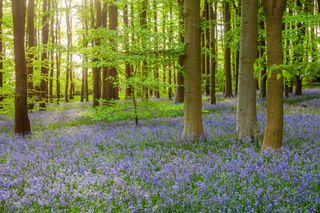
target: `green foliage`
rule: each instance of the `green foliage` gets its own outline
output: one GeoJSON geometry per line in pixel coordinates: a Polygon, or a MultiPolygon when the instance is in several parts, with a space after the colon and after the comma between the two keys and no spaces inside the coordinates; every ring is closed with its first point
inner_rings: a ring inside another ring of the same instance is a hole
{"type": "MultiPolygon", "coordinates": [[[[93,121],[112,121],[135,120],[135,114],[132,102],[129,100],[125,101],[116,101],[112,102],[110,106],[102,106],[89,110],[83,114],[90,117],[93,121]]],[[[183,104],[173,104],[168,101],[163,102],[153,101],[139,101],[137,105],[137,113],[139,120],[142,119],[142,120],[154,118],[168,117],[172,117],[179,116],[183,115],[183,104]]]]}

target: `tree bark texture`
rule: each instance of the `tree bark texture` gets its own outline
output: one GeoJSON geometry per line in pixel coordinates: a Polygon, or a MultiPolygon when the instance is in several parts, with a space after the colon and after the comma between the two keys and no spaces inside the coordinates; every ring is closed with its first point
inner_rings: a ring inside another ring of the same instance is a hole
{"type": "Polygon", "coordinates": [[[183,138],[187,140],[196,140],[200,139],[204,137],[204,133],[202,119],[202,109],[201,86],[201,65],[200,58],[201,60],[200,39],[200,0],[189,0],[184,2],[185,34],[186,49],[185,52],[186,57],[185,64],[186,71],[185,76],[185,98],[184,102],[185,106],[184,111],[184,123],[183,138]]]}
{"type": "Polygon", "coordinates": [[[225,42],[224,61],[225,81],[225,96],[228,97],[232,97],[232,81],[231,62],[231,50],[229,45],[229,41],[228,34],[231,29],[231,23],[230,25],[231,18],[230,9],[230,5],[228,1],[226,0],[224,2],[224,30],[225,42]]]}
{"type": "Polygon", "coordinates": [[[256,81],[254,77],[254,64],[257,56],[258,38],[258,1],[254,0],[242,0],[241,3],[241,18],[240,35],[239,78],[238,100],[237,113],[237,129],[238,139],[247,141],[248,139],[251,140],[257,138],[259,131],[257,118],[256,103],[256,81]]]}
{"type": "Polygon", "coordinates": [[[14,41],[14,50],[15,72],[15,83],[16,81],[15,90],[15,105],[14,128],[14,133],[23,136],[27,134],[31,133],[30,123],[28,115],[27,100],[27,71],[26,64],[24,40],[25,36],[25,28],[26,2],[23,0],[13,0],[12,3],[13,25],[14,41]]]}
{"type": "Polygon", "coordinates": [[[284,11],[285,10],[287,1],[285,0],[264,0],[263,5],[266,17],[267,47],[267,63],[269,67],[268,72],[272,72],[270,77],[267,81],[267,101],[266,124],[263,143],[263,148],[269,148],[276,149],[282,146],[283,129],[283,79],[282,74],[280,69],[270,70],[271,65],[281,65],[283,62],[282,39],[282,19],[284,11]]]}

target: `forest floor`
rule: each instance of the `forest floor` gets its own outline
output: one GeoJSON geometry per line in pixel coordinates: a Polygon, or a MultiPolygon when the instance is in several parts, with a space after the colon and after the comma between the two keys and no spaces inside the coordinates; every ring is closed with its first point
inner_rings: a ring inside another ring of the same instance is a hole
{"type": "MultiPolygon", "coordinates": [[[[291,97],[285,100],[284,145],[278,153],[260,150],[260,142],[244,144],[239,143],[236,139],[236,100],[219,98],[218,105],[211,105],[204,101],[203,108],[206,140],[195,143],[182,143],[181,138],[183,126],[183,105],[173,105],[168,101],[139,103],[139,126],[134,125],[131,102],[119,102],[112,107],[92,110],[89,103],[72,103],[49,106],[48,111],[30,113],[33,134],[23,139],[12,135],[13,122],[0,115],[0,212],[22,211],[29,212],[125,212],[215,212],[219,210],[226,212],[320,212],[320,89],[304,90],[304,95],[300,97],[291,97]]],[[[265,124],[265,102],[258,99],[258,113],[259,127],[262,134],[265,124]]]]}

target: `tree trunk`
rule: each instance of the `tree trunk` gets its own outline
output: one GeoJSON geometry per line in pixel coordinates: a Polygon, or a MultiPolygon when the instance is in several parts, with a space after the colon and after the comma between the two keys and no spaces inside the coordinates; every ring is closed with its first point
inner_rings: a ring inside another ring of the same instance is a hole
{"type": "MultiPolygon", "coordinates": [[[[93,80],[93,107],[99,106],[99,100],[101,97],[101,68],[96,64],[95,63],[93,70],[92,68],[93,80]]],[[[96,10],[96,18],[95,29],[99,29],[101,26],[101,4],[100,0],[95,0],[96,10]]],[[[93,45],[99,46],[100,44],[100,40],[99,38],[95,38],[95,44],[93,45]]],[[[92,60],[95,62],[99,61],[98,60],[96,57],[92,60]]]]}
{"type": "Polygon", "coordinates": [[[295,95],[297,96],[301,96],[302,94],[302,80],[301,75],[295,75],[296,82],[295,87],[295,95]]]}
{"type": "MultiPolygon", "coordinates": [[[[107,82],[106,80],[107,86],[107,100],[109,101],[113,99],[118,99],[118,88],[117,84],[118,78],[117,71],[116,67],[111,67],[108,69],[107,78],[107,82]]],[[[116,5],[114,4],[110,4],[109,7],[109,29],[113,31],[116,31],[118,28],[118,10],[116,5]]],[[[117,49],[116,41],[113,39],[110,40],[110,44],[112,47],[115,52],[117,49]]]]}
{"type": "MultiPolygon", "coordinates": [[[[61,51],[59,47],[56,51],[56,102],[58,106],[60,102],[60,74],[61,56],[61,51]]],[[[56,41],[57,45],[59,45],[61,44],[60,27],[61,22],[59,18],[58,5],[58,1],[55,1],[55,8],[57,12],[56,13],[56,41]]]]}
{"type": "MultiPolygon", "coordinates": [[[[55,57],[54,56],[55,52],[53,48],[52,48],[50,52],[50,64],[51,62],[50,68],[50,72],[49,77],[50,75],[49,82],[49,99],[50,103],[53,103],[53,88],[54,72],[54,68],[55,64],[54,61],[55,57]]],[[[55,44],[55,36],[54,27],[55,23],[54,12],[54,1],[52,0],[52,8],[50,12],[50,26],[51,40],[51,44],[55,44]]]]}
{"type": "Polygon", "coordinates": [[[14,50],[15,72],[15,105],[14,128],[14,133],[23,136],[27,134],[31,133],[30,123],[28,115],[27,100],[27,73],[25,53],[25,48],[24,43],[25,33],[24,29],[25,23],[25,18],[26,2],[23,0],[13,0],[12,3],[13,25],[14,41],[14,50]]]}
{"type": "Polygon", "coordinates": [[[226,0],[224,2],[224,30],[225,42],[224,61],[225,81],[225,96],[228,97],[232,97],[232,84],[231,65],[231,50],[229,44],[228,34],[231,29],[231,25],[230,22],[231,18],[230,11],[230,6],[228,1],[226,0]]]}
{"type": "Polygon", "coordinates": [[[70,14],[72,17],[71,11],[71,7],[70,2],[72,0],[65,0],[65,4],[67,9],[66,11],[66,15],[67,33],[67,47],[66,66],[66,74],[65,91],[64,98],[65,102],[69,102],[69,93],[71,97],[70,91],[72,91],[72,90],[71,86],[69,89],[70,81],[71,83],[70,74],[71,70],[70,69],[70,56],[71,46],[72,40],[71,42],[72,36],[71,27],[71,23],[70,14]]]}
{"type": "MultiPolygon", "coordinates": [[[[179,67],[177,71],[176,81],[177,79],[176,87],[175,98],[174,103],[183,103],[184,101],[184,78],[183,74],[184,68],[184,63],[185,55],[180,55],[178,61],[179,67]]],[[[184,0],[178,0],[179,10],[179,26],[181,30],[179,32],[179,38],[181,43],[184,43],[185,41],[184,36],[182,30],[184,25],[183,20],[183,10],[184,0]]]]}
{"type": "Polygon", "coordinates": [[[4,82],[3,75],[3,34],[2,30],[3,24],[3,0],[0,0],[0,108],[2,108],[3,94],[3,80],[4,82]]]}
{"type": "Polygon", "coordinates": [[[210,79],[210,104],[216,104],[216,76],[217,56],[217,47],[216,42],[217,44],[216,33],[216,29],[217,23],[216,25],[217,17],[217,3],[215,3],[213,7],[212,3],[210,7],[211,13],[210,11],[211,30],[211,53],[212,57],[211,60],[210,79]]]}
{"type": "Polygon", "coordinates": [[[204,133],[202,119],[202,109],[201,86],[201,65],[200,58],[201,60],[200,31],[200,0],[189,0],[184,2],[185,26],[185,31],[186,49],[185,51],[186,55],[185,66],[186,70],[185,77],[185,98],[184,102],[185,106],[184,111],[184,123],[183,138],[187,140],[196,140],[200,139],[204,137],[204,133]]]}
{"type": "MultiPolygon", "coordinates": [[[[28,80],[28,86],[27,84],[28,90],[28,96],[29,100],[28,101],[28,110],[33,110],[34,106],[33,98],[34,94],[33,89],[33,66],[34,56],[33,49],[35,46],[35,40],[34,13],[34,9],[35,5],[34,0],[29,0],[28,2],[27,19],[28,39],[28,52],[27,50],[28,55],[27,60],[28,80]]],[[[2,59],[1,62],[2,64],[2,59]]]]}
{"type": "MultiPolygon", "coordinates": [[[[105,65],[103,68],[102,66],[102,79],[101,98],[106,102],[105,104],[107,105],[107,101],[108,97],[107,93],[111,91],[108,91],[108,81],[107,79],[108,69],[105,65]]],[[[107,29],[107,18],[108,12],[107,14],[108,8],[108,6],[107,1],[103,1],[103,5],[101,19],[101,26],[103,29],[107,29]]]]}
{"type": "MultiPolygon", "coordinates": [[[[264,132],[263,148],[269,148],[276,149],[282,146],[283,128],[283,79],[282,75],[281,70],[272,70],[271,78],[268,78],[267,89],[267,102],[266,123],[265,134],[264,132]]],[[[284,11],[285,10],[287,1],[285,0],[264,0],[263,5],[266,17],[267,45],[267,62],[268,66],[279,65],[283,63],[282,39],[282,19],[284,11]]]]}
{"type": "Polygon", "coordinates": [[[243,140],[241,141],[253,140],[258,137],[259,131],[257,118],[256,105],[256,81],[254,77],[254,65],[256,58],[257,54],[258,42],[258,6],[259,2],[255,0],[241,0],[241,17],[240,36],[239,77],[238,105],[237,110],[237,129],[238,139],[243,140]]]}
{"type": "MultiPolygon", "coordinates": [[[[147,30],[147,10],[148,0],[143,0],[142,3],[142,8],[140,16],[140,25],[143,30],[147,30]]],[[[146,56],[142,62],[142,72],[143,84],[146,84],[145,83],[146,78],[147,80],[148,72],[147,61],[146,56]]],[[[142,87],[142,97],[144,100],[148,100],[148,88],[144,85],[142,87]]],[[[144,50],[146,47],[146,43],[143,39],[141,44],[144,50]]]]}
{"type": "MultiPolygon", "coordinates": [[[[129,82],[131,77],[132,77],[131,70],[131,64],[127,62],[126,61],[125,67],[126,83],[126,90],[125,95],[126,99],[129,99],[132,95],[132,86],[129,82]]],[[[124,8],[123,13],[124,24],[127,30],[129,29],[129,17],[128,8],[128,4],[126,4],[124,8]]],[[[130,42],[129,37],[129,32],[130,31],[126,31],[125,36],[125,49],[126,53],[129,53],[129,46],[130,42]]]]}
{"type": "MultiPolygon", "coordinates": [[[[260,98],[266,98],[266,87],[267,75],[266,68],[263,64],[263,69],[260,73],[260,98]]],[[[264,59],[265,61],[265,56],[264,56],[266,43],[265,40],[265,38],[261,38],[259,42],[260,46],[259,53],[259,57],[264,57],[264,59]]],[[[265,23],[262,19],[259,24],[260,28],[260,30],[265,30],[265,23]]]]}
{"type": "MultiPolygon", "coordinates": [[[[206,22],[205,37],[205,45],[206,49],[210,49],[211,48],[210,41],[210,35],[211,37],[210,30],[212,30],[210,27],[209,22],[210,24],[210,18],[209,1],[207,0],[205,0],[205,18],[206,22]]],[[[205,70],[205,95],[208,96],[210,95],[210,70],[211,62],[210,64],[211,58],[210,53],[206,52],[205,57],[206,57],[205,62],[206,69],[205,70]]]]}
{"type": "Polygon", "coordinates": [[[46,104],[48,97],[48,71],[49,73],[48,64],[48,48],[49,28],[49,0],[44,0],[43,3],[43,14],[44,12],[42,19],[42,41],[43,47],[41,57],[41,73],[40,94],[40,105],[39,103],[40,110],[46,110],[46,104]]]}

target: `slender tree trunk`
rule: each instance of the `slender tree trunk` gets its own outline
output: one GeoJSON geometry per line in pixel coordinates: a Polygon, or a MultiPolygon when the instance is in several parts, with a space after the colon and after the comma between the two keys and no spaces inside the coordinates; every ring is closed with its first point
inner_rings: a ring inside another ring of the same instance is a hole
{"type": "Polygon", "coordinates": [[[3,94],[3,80],[4,82],[3,75],[3,34],[2,30],[3,24],[3,0],[0,0],[0,108],[2,108],[3,94]]]}
{"type": "MultiPolygon", "coordinates": [[[[60,102],[60,74],[61,56],[61,51],[59,47],[58,48],[56,51],[56,102],[58,106],[60,102]]],[[[61,22],[59,18],[58,3],[58,1],[55,1],[56,19],[56,40],[57,45],[59,45],[61,44],[60,27],[61,22]]]]}
{"type": "MultiPolygon", "coordinates": [[[[211,37],[210,30],[212,30],[209,25],[210,21],[210,17],[209,2],[208,0],[205,0],[205,18],[206,22],[205,37],[206,42],[205,43],[206,49],[210,49],[211,48],[210,41],[210,35],[211,37]]],[[[205,58],[206,56],[205,65],[206,67],[205,72],[206,70],[205,77],[205,92],[206,96],[209,96],[210,94],[210,67],[211,65],[210,60],[211,62],[210,54],[207,52],[206,51],[205,58]]]]}
{"type": "MultiPolygon", "coordinates": [[[[67,9],[66,11],[66,15],[67,33],[67,47],[66,66],[66,74],[65,91],[64,98],[65,102],[69,102],[69,92],[72,90],[69,90],[70,80],[70,71],[71,73],[70,66],[70,52],[72,35],[71,34],[71,19],[70,21],[71,6],[68,1],[68,0],[65,0],[65,4],[67,9]]],[[[69,0],[70,1],[72,0],[69,0]]]]}
{"type": "MultiPolygon", "coordinates": [[[[93,107],[99,106],[99,100],[101,97],[101,69],[97,64],[93,65],[96,66],[92,69],[93,77],[93,107]]],[[[101,4],[100,0],[95,0],[96,10],[96,18],[95,29],[99,29],[101,26],[101,4]]],[[[99,46],[100,44],[100,38],[96,38],[95,41],[95,46],[99,46]]],[[[96,61],[99,59],[95,58],[93,60],[94,62],[98,62],[96,61]]]]}
{"type": "Polygon", "coordinates": [[[224,60],[225,80],[225,96],[228,97],[232,97],[232,83],[231,64],[231,50],[229,44],[228,34],[231,29],[231,25],[230,22],[231,18],[230,11],[230,6],[228,1],[226,0],[224,0],[224,29],[225,43],[224,60]]]}
{"type": "MultiPolygon", "coordinates": [[[[267,89],[267,102],[266,123],[265,134],[264,132],[263,148],[269,148],[276,149],[282,146],[283,126],[283,79],[282,75],[281,70],[273,70],[270,78],[268,78],[267,89]]],[[[264,0],[263,5],[266,16],[267,44],[267,60],[268,66],[277,65],[282,64],[283,60],[282,49],[282,19],[284,11],[285,10],[287,1],[285,0],[264,0]]]]}
{"type": "Polygon", "coordinates": [[[240,51],[236,51],[235,56],[235,82],[234,95],[236,96],[238,95],[239,81],[239,67],[240,65],[239,66],[240,61],[239,63],[240,59],[240,51]]]}
{"type": "Polygon", "coordinates": [[[257,54],[258,42],[258,7],[259,2],[255,0],[241,0],[241,15],[240,38],[240,55],[239,78],[239,83],[237,115],[237,129],[238,139],[245,141],[249,140],[253,140],[258,137],[259,131],[257,118],[256,105],[256,81],[254,77],[254,65],[256,58],[257,54]]]}
{"type": "MultiPolygon", "coordinates": [[[[184,63],[185,55],[180,55],[179,58],[178,62],[179,66],[177,70],[177,74],[176,79],[177,80],[176,87],[175,98],[174,103],[183,103],[184,101],[184,78],[183,74],[184,70],[184,63]]],[[[181,43],[183,43],[185,42],[184,35],[182,31],[182,29],[184,25],[183,14],[183,10],[184,0],[178,0],[179,10],[179,26],[181,30],[179,32],[179,38],[181,43]]]]}
{"type": "Polygon", "coordinates": [[[200,0],[189,0],[184,2],[185,26],[186,49],[185,51],[186,55],[185,66],[186,70],[185,77],[185,98],[184,102],[185,106],[184,111],[184,123],[183,138],[187,140],[196,140],[204,137],[204,133],[202,119],[202,109],[201,86],[201,65],[200,58],[201,60],[200,31],[200,0]]]}
{"type": "MultiPolygon", "coordinates": [[[[148,0],[143,0],[142,3],[142,10],[140,16],[140,25],[143,30],[146,30],[147,28],[147,10],[148,0]]],[[[148,75],[147,59],[145,58],[142,62],[142,74],[143,82],[147,79],[148,75]]],[[[142,98],[146,100],[148,100],[148,88],[144,85],[142,87],[142,98]]],[[[142,42],[143,49],[145,49],[146,45],[145,41],[142,40],[141,42],[142,42]]]]}
{"type": "MultiPolygon", "coordinates": [[[[27,50],[28,55],[27,60],[28,80],[28,99],[29,97],[28,104],[28,110],[33,110],[34,106],[33,98],[34,94],[33,89],[33,66],[34,56],[33,49],[35,46],[35,40],[34,13],[34,9],[35,5],[34,0],[29,0],[28,3],[27,17],[28,41],[28,52],[27,50]]],[[[2,64],[2,59],[1,62],[2,64]]]]}
{"type": "Polygon", "coordinates": [[[48,97],[48,71],[49,73],[48,64],[48,48],[49,28],[49,0],[44,0],[43,3],[43,12],[44,14],[42,18],[42,41],[43,47],[41,57],[41,73],[40,94],[40,105],[39,103],[40,110],[46,110],[46,104],[48,97]]]}
{"type": "MultiPolygon", "coordinates": [[[[108,69],[105,65],[103,68],[102,66],[102,86],[101,97],[103,100],[107,101],[108,98],[108,97],[107,93],[110,92],[108,86],[107,73],[108,75],[108,69]]],[[[102,26],[100,26],[104,29],[107,29],[107,14],[108,6],[107,1],[103,1],[103,6],[101,19],[102,26]]],[[[106,101],[106,105],[107,105],[107,103],[106,101]]]]}
{"type": "Polygon", "coordinates": [[[31,133],[30,123],[28,115],[27,100],[27,71],[26,64],[24,40],[25,36],[25,27],[26,2],[23,0],[12,0],[13,27],[14,39],[14,50],[15,72],[15,105],[14,128],[14,133],[23,136],[27,134],[31,133]]]}
{"type": "MultiPolygon", "coordinates": [[[[298,46],[298,47],[295,52],[295,54],[297,62],[301,63],[302,64],[304,60],[304,52],[301,50],[305,48],[304,46],[304,42],[301,42],[301,38],[305,38],[306,28],[306,24],[303,22],[299,21],[297,25],[296,24],[297,30],[297,41],[296,46],[298,46]],[[301,47],[303,48],[298,48],[301,47]]],[[[302,95],[302,77],[300,73],[296,75],[295,76],[295,95],[298,96],[302,95]]],[[[303,3],[305,1],[299,0],[297,0],[297,9],[304,12],[303,3]]]]}
{"type": "MultiPolygon", "coordinates": [[[[53,48],[53,46],[50,52],[50,64],[51,62],[50,69],[49,87],[49,99],[50,103],[53,103],[53,90],[54,72],[54,68],[55,64],[54,61],[55,57],[54,56],[55,52],[53,48]]],[[[52,0],[52,5],[50,13],[50,26],[51,40],[51,44],[55,44],[55,34],[54,29],[55,21],[54,10],[55,12],[54,4],[54,0],[52,0]]]]}
{"type": "MultiPolygon", "coordinates": [[[[266,98],[266,89],[267,73],[266,68],[263,64],[263,69],[260,73],[260,98],[266,98]]],[[[260,57],[264,57],[264,58],[265,61],[265,56],[264,56],[265,52],[265,47],[266,45],[265,38],[261,38],[259,42],[260,43],[259,56],[260,57]]],[[[261,30],[265,30],[265,23],[262,19],[259,24],[261,30]]]]}
{"type": "MultiPolygon", "coordinates": [[[[124,24],[126,28],[125,30],[127,30],[125,34],[125,50],[128,55],[129,52],[129,43],[130,45],[129,38],[129,30],[128,32],[129,26],[129,19],[128,8],[128,4],[126,4],[123,10],[123,14],[124,24]]],[[[126,61],[125,67],[126,81],[126,90],[125,94],[127,100],[128,99],[132,96],[132,86],[129,82],[130,78],[132,77],[131,70],[131,64],[127,62],[126,61]]],[[[128,3],[128,2],[129,1],[125,2],[128,3]]]]}
{"type": "Polygon", "coordinates": [[[217,55],[217,50],[216,52],[217,47],[216,42],[217,42],[216,35],[216,29],[217,23],[216,25],[217,19],[217,3],[214,3],[214,7],[211,3],[210,9],[211,11],[210,16],[211,24],[211,53],[212,57],[211,60],[210,79],[210,103],[212,104],[216,104],[216,82],[215,84],[216,79],[215,74],[216,76],[217,55]]]}

